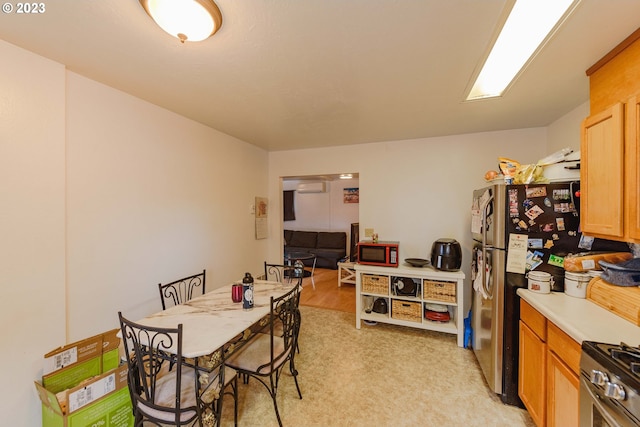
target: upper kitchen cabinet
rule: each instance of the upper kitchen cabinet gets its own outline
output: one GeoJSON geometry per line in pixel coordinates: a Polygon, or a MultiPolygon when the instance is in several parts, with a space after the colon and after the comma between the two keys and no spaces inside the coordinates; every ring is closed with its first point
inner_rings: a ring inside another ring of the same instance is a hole
{"type": "Polygon", "coordinates": [[[635,241],[640,241],[640,134],[640,95],[636,95],[627,102],[627,126],[629,133],[626,138],[625,168],[626,172],[626,180],[625,185],[629,189],[626,193],[626,198],[628,209],[625,210],[626,214],[626,221],[629,237],[635,241]]]}
{"type": "Polygon", "coordinates": [[[591,116],[584,120],[582,125],[581,158],[581,225],[583,233],[620,238],[624,237],[623,211],[624,199],[624,112],[624,107],[621,102],[591,116]]]}
{"type": "Polygon", "coordinates": [[[640,125],[640,28],[587,71],[590,81],[590,103],[591,115],[582,123],[581,148],[581,226],[583,233],[596,237],[624,241],[640,241],[640,210],[638,193],[640,189],[639,145],[640,125]]]}

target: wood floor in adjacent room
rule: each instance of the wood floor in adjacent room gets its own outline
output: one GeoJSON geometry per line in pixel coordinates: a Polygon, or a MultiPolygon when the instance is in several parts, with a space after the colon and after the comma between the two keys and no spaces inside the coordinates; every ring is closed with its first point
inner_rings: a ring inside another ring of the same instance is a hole
{"type": "Polygon", "coordinates": [[[315,290],[310,277],[303,280],[303,291],[301,294],[300,305],[336,310],[346,312],[355,313],[355,285],[349,284],[343,284],[338,288],[338,270],[324,269],[316,268],[314,274],[315,290]]]}

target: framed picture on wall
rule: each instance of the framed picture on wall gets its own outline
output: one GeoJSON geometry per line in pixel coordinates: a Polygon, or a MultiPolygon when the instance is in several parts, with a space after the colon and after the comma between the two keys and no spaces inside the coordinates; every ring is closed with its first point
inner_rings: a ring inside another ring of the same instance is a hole
{"type": "Polygon", "coordinates": [[[268,219],[268,199],[263,197],[255,197],[254,213],[255,215],[255,229],[256,239],[264,239],[268,237],[267,227],[268,219]]]}
{"type": "Polygon", "coordinates": [[[359,203],[359,188],[344,188],[343,197],[343,202],[346,203],[359,203]]]}

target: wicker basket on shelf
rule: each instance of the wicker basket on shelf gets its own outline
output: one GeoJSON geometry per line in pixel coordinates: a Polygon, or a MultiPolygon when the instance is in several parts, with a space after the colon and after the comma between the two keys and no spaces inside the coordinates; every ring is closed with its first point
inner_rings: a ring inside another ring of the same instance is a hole
{"type": "Polygon", "coordinates": [[[456,283],[454,282],[435,281],[429,280],[424,280],[423,287],[423,298],[426,300],[431,300],[452,303],[456,303],[456,283]]]}
{"type": "Polygon", "coordinates": [[[395,319],[410,321],[415,322],[421,322],[422,317],[421,308],[421,302],[412,302],[393,299],[392,304],[391,317],[395,319]]]}
{"type": "Polygon", "coordinates": [[[362,293],[370,293],[382,295],[388,295],[389,291],[389,277],[387,276],[374,275],[366,274],[362,274],[361,278],[362,280],[362,293]]]}

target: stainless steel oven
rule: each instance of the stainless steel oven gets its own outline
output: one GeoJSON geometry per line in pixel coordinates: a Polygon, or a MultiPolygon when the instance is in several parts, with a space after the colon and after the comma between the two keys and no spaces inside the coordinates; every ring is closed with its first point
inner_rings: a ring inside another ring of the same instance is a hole
{"type": "Polygon", "coordinates": [[[580,390],[580,427],[636,427],[640,425],[640,348],[629,346],[623,343],[619,344],[609,344],[586,341],[582,343],[580,390]]]}

